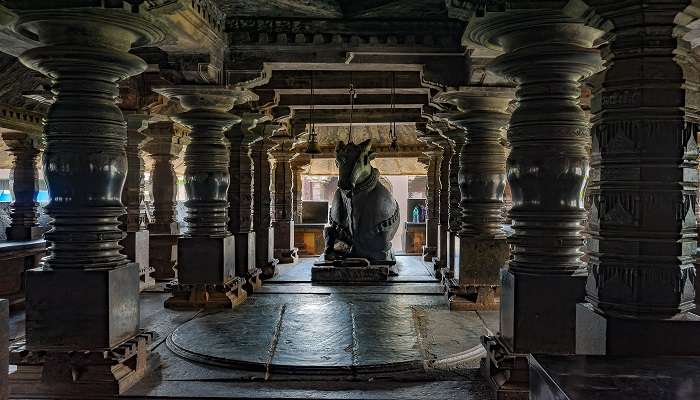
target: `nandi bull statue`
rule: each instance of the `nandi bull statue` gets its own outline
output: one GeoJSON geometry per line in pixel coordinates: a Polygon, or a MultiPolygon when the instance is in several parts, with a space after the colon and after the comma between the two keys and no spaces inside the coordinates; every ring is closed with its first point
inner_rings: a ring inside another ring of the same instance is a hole
{"type": "Polygon", "coordinates": [[[335,193],[329,214],[329,224],[324,231],[325,247],[324,255],[325,261],[353,258],[363,258],[368,260],[370,264],[390,264],[395,262],[391,247],[391,241],[398,230],[400,217],[398,204],[387,188],[379,182],[379,171],[369,163],[376,155],[371,149],[371,140],[368,139],[359,144],[339,142],[336,148],[336,164],[339,169],[338,188],[335,193]]]}

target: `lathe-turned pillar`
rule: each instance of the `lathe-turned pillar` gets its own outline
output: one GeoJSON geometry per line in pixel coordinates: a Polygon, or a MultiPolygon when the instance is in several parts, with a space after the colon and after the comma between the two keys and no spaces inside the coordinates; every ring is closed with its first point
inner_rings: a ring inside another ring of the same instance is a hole
{"type": "Polygon", "coordinates": [[[126,181],[122,191],[122,202],[126,209],[126,213],[120,217],[121,224],[120,228],[126,233],[126,237],[119,243],[124,247],[122,251],[128,259],[139,265],[140,283],[140,290],[153,286],[156,282],[150,273],[154,270],[149,265],[149,232],[145,227],[144,182],[144,162],[141,154],[143,143],[148,138],[141,132],[145,125],[147,115],[143,114],[125,114],[127,125],[127,144],[126,148],[127,162],[127,172],[126,181]]]}
{"type": "Polygon", "coordinates": [[[292,187],[293,183],[293,176],[290,162],[294,154],[291,149],[292,138],[282,133],[278,133],[271,138],[277,145],[270,152],[271,171],[272,181],[271,185],[272,195],[272,206],[271,223],[274,234],[273,255],[282,264],[295,262],[297,258],[297,249],[294,245],[294,220],[292,187]]]}
{"type": "Polygon", "coordinates": [[[696,125],[685,121],[686,93],[692,86],[684,84],[683,71],[674,58],[677,53],[677,40],[673,36],[677,14],[687,6],[683,2],[669,3],[657,0],[627,7],[594,0],[592,6],[599,4],[598,13],[612,23],[612,38],[604,52],[608,69],[596,76],[591,109],[593,114],[591,176],[590,186],[591,204],[586,250],[589,274],[586,289],[586,302],[577,307],[576,352],[586,354],[631,355],[700,355],[697,335],[700,330],[700,318],[688,311],[694,309],[695,253],[698,245],[694,208],[697,198],[698,175],[696,125]]]}
{"type": "MultiPolygon", "coordinates": [[[[600,57],[593,44],[604,32],[587,26],[574,14],[579,8],[564,7],[566,1],[553,7],[551,2],[513,3],[498,12],[486,12],[484,16],[474,17],[465,33],[466,40],[493,48],[501,48],[504,54],[496,58],[490,66],[491,70],[516,82],[518,106],[511,116],[508,137],[512,149],[507,161],[506,171],[513,198],[512,216],[514,233],[508,240],[512,250],[512,258],[502,272],[500,315],[500,332],[499,336],[484,338],[488,354],[483,366],[483,372],[500,394],[517,392],[526,400],[528,379],[526,353],[571,354],[575,349],[575,306],[583,298],[586,273],[582,260],[582,222],[586,215],[583,196],[589,168],[587,147],[589,130],[587,116],[579,105],[580,81],[600,68],[600,57]]],[[[465,234],[477,233],[467,224],[465,234]]]]}
{"type": "Polygon", "coordinates": [[[442,136],[439,140],[435,142],[442,150],[440,168],[440,178],[441,186],[439,194],[439,208],[438,239],[437,252],[436,256],[433,260],[435,273],[438,279],[442,279],[442,273],[446,270],[448,257],[448,233],[450,189],[449,185],[450,163],[453,153],[453,145],[449,139],[442,136]]]}
{"type": "Polygon", "coordinates": [[[32,134],[15,131],[4,131],[1,136],[13,157],[13,166],[12,170],[13,180],[12,191],[14,195],[14,200],[10,208],[10,226],[6,228],[7,241],[28,241],[41,238],[44,230],[37,224],[38,194],[38,175],[37,166],[42,146],[40,134],[32,134]]]}
{"type": "Polygon", "coordinates": [[[157,121],[148,124],[148,129],[144,132],[150,140],[142,147],[150,156],[153,161],[151,176],[151,198],[153,206],[153,221],[148,225],[149,235],[149,263],[153,269],[152,276],[159,281],[168,281],[175,278],[175,268],[177,264],[177,245],[180,231],[176,218],[177,194],[177,178],[173,163],[182,151],[184,138],[177,134],[173,121],[157,121]]]}
{"type": "Polygon", "coordinates": [[[450,116],[451,123],[464,129],[467,135],[467,141],[461,149],[458,178],[461,196],[460,206],[462,213],[460,230],[458,288],[456,295],[451,298],[451,308],[456,309],[497,309],[499,298],[499,272],[508,259],[510,253],[501,226],[503,219],[502,211],[506,174],[505,148],[502,143],[505,135],[504,129],[510,117],[505,111],[514,95],[514,90],[509,88],[462,87],[457,91],[444,93],[439,100],[451,103],[460,111],[450,116]]]}
{"type": "Polygon", "coordinates": [[[186,111],[173,116],[174,120],[190,128],[189,143],[184,154],[187,217],[188,230],[178,241],[178,286],[166,303],[169,308],[224,308],[231,307],[244,301],[247,293],[241,288],[245,280],[235,275],[235,239],[228,229],[228,190],[230,182],[229,167],[229,151],[223,132],[240,121],[239,117],[228,112],[244,95],[240,90],[209,86],[182,86],[155,90],[168,98],[176,98],[186,111]]]}
{"type": "Polygon", "coordinates": [[[242,123],[235,125],[226,132],[230,147],[229,173],[231,178],[231,183],[228,190],[229,214],[228,229],[234,234],[236,247],[235,256],[235,268],[236,276],[243,278],[246,282],[244,288],[249,293],[260,287],[261,283],[260,277],[261,271],[256,265],[255,248],[255,233],[253,229],[253,179],[254,167],[251,155],[251,147],[260,137],[251,132],[249,128],[257,123],[256,119],[259,115],[244,114],[242,123]]]}
{"type": "Polygon", "coordinates": [[[459,270],[458,266],[459,258],[457,253],[459,249],[458,235],[461,230],[462,212],[460,204],[461,200],[461,194],[459,184],[459,173],[460,153],[466,141],[466,132],[462,129],[448,129],[443,134],[450,139],[453,145],[453,151],[449,161],[449,203],[447,231],[446,239],[447,243],[447,254],[446,277],[454,279],[459,270]]]}
{"type": "Polygon", "coordinates": [[[50,77],[55,100],[47,112],[45,128],[46,148],[44,155],[44,169],[51,199],[45,210],[53,220],[52,229],[44,234],[52,244],[42,266],[26,272],[26,345],[13,349],[12,363],[19,367],[11,376],[11,396],[19,398],[43,398],[84,397],[86,387],[94,397],[113,397],[126,390],[144,375],[148,362],[148,344],[153,336],[139,330],[139,270],[121,251],[120,241],[124,236],[117,219],[124,213],[121,197],[127,171],[126,144],[127,137],[125,119],[116,104],[119,81],[146,70],[146,62],[128,52],[132,46],[151,45],[163,39],[163,33],[136,6],[125,9],[95,5],[66,8],[52,2],[52,8],[44,9],[46,2],[23,2],[12,29],[37,41],[39,45],[19,55],[23,64],[50,77]]]}
{"type": "Polygon", "coordinates": [[[293,179],[293,183],[292,187],[294,203],[294,221],[296,225],[302,223],[303,200],[302,199],[303,192],[302,191],[302,175],[305,168],[310,164],[310,158],[301,154],[297,154],[291,164],[293,179]]]}
{"type": "Polygon", "coordinates": [[[254,163],[253,222],[255,234],[255,246],[256,266],[262,270],[262,279],[268,279],[274,276],[278,260],[274,258],[273,246],[274,240],[274,233],[271,227],[271,170],[269,150],[277,145],[269,138],[276,126],[268,123],[259,126],[258,130],[263,138],[252,145],[251,155],[254,163]]]}
{"type": "Polygon", "coordinates": [[[440,170],[442,155],[441,149],[431,141],[430,142],[435,148],[424,153],[428,161],[427,172],[426,197],[427,216],[426,219],[426,242],[423,248],[423,259],[430,262],[437,254],[439,229],[438,227],[440,212],[440,193],[441,189],[440,176],[440,170]]]}

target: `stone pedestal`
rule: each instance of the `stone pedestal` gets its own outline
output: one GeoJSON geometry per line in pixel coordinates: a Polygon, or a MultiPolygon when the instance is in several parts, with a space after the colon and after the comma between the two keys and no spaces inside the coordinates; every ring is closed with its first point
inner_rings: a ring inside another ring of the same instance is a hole
{"type": "Polygon", "coordinates": [[[510,249],[505,239],[483,239],[462,237],[459,244],[460,254],[460,264],[457,277],[459,284],[456,295],[450,299],[450,309],[457,310],[498,310],[500,302],[500,281],[499,274],[510,254],[510,249]]]}
{"type": "Polygon", "coordinates": [[[390,273],[390,267],[386,265],[373,265],[356,267],[350,266],[324,266],[314,265],[311,271],[311,281],[319,283],[342,283],[346,284],[376,282],[386,282],[390,273]]]}
{"type": "Polygon", "coordinates": [[[93,397],[116,397],[144,375],[149,356],[147,345],[139,328],[139,283],[138,266],[129,263],[119,244],[123,238],[118,219],[125,211],[120,201],[128,167],[125,149],[127,136],[124,118],[116,104],[119,81],[144,71],[147,63],[129,52],[131,47],[155,44],[165,37],[142,8],[120,8],[100,3],[64,9],[64,2],[52,2],[50,9],[45,2],[32,2],[22,5],[12,29],[41,43],[19,55],[23,64],[50,77],[55,98],[46,115],[44,169],[51,199],[45,210],[53,220],[52,229],[44,235],[51,245],[41,267],[27,272],[26,345],[13,348],[11,359],[19,368],[11,376],[12,396],[16,398],[84,398],[87,392],[93,397]]]}
{"type": "Polygon", "coordinates": [[[0,400],[7,400],[9,392],[8,387],[8,367],[9,355],[8,351],[9,345],[9,306],[8,301],[4,299],[0,299],[0,400]]]}
{"type": "Polygon", "coordinates": [[[229,150],[225,142],[224,131],[240,121],[239,117],[228,112],[236,103],[249,101],[251,93],[237,89],[228,89],[212,86],[181,86],[155,90],[168,98],[177,98],[186,111],[176,115],[173,120],[191,128],[190,141],[185,152],[185,184],[188,200],[186,201],[188,230],[178,242],[178,287],[174,290],[172,298],[166,301],[166,306],[173,308],[218,308],[235,306],[245,299],[246,294],[242,288],[243,280],[235,275],[235,241],[228,229],[228,190],[230,181],[229,168],[229,150]]]}
{"type": "Polygon", "coordinates": [[[262,270],[261,278],[268,279],[275,275],[278,260],[274,258],[273,249],[274,233],[271,227],[271,171],[268,151],[276,145],[270,138],[277,125],[266,123],[258,126],[256,130],[263,138],[259,141],[254,143],[251,149],[251,156],[253,160],[254,185],[253,196],[253,228],[255,232],[255,254],[256,266],[262,270]]]}
{"type": "Polygon", "coordinates": [[[41,133],[30,134],[22,132],[6,131],[2,133],[2,140],[8,147],[9,151],[13,156],[13,167],[12,171],[13,181],[12,191],[15,199],[10,208],[10,226],[6,228],[6,236],[8,241],[29,241],[41,238],[44,230],[37,224],[37,209],[38,181],[37,164],[41,149],[41,133]]]}
{"type": "Polygon", "coordinates": [[[149,122],[148,129],[143,132],[148,136],[149,140],[142,148],[153,158],[153,166],[151,175],[153,211],[153,222],[148,225],[149,235],[149,266],[153,269],[151,276],[159,281],[168,281],[175,278],[175,267],[177,263],[177,239],[180,234],[180,230],[175,218],[177,177],[172,162],[182,151],[183,141],[172,121],[149,122]]]}
{"type": "Polygon", "coordinates": [[[290,161],[294,155],[291,149],[293,139],[284,132],[280,132],[271,138],[277,145],[270,152],[271,172],[272,180],[271,184],[272,192],[272,211],[271,224],[274,234],[273,255],[281,264],[294,263],[297,259],[297,250],[294,244],[294,224],[292,187],[293,183],[293,178],[290,161]]]}

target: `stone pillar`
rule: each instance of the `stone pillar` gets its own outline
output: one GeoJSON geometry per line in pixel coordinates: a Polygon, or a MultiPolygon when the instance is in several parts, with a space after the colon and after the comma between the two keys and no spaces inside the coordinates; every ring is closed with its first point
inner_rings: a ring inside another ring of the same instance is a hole
{"type": "Polygon", "coordinates": [[[459,289],[456,296],[451,297],[451,309],[497,309],[499,302],[499,272],[507,260],[510,254],[501,225],[503,221],[502,208],[506,177],[505,147],[501,144],[505,134],[504,129],[509,119],[506,109],[514,96],[513,89],[492,87],[462,87],[459,91],[444,93],[441,99],[456,106],[459,112],[450,117],[451,123],[465,130],[467,134],[467,142],[461,149],[458,178],[461,196],[460,207],[462,211],[460,238],[460,262],[458,278],[459,289]]]}
{"type": "Polygon", "coordinates": [[[127,171],[125,148],[127,136],[124,118],[116,103],[119,81],[146,70],[146,62],[129,52],[132,45],[148,45],[160,41],[164,35],[137,7],[121,8],[90,6],[60,8],[61,2],[52,2],[52,9],[41,9],[45,2],[29,2],[16,11],[19,19],[12,26],[18,34],[26,34],[41,44],[19,55],[23,64],[52,78],[55,99],[46,116],[44,164],[51,200],[46,209],[54,227],[44,235],[52,244],[42,266],[26,272],[26,344],[13,350],[12,363],[18,365],[18,370],[11,375],[13,396],[20,398],[43,398],[84,397],[86,387],[94,397],[113,397],[126,390],[144,375],[148,362],[148,344],[153,336],[139,329],[139,270],[120,251],[119,241],[124,237],[117,220],[124,212],[121,197],[127,171]]]}
{"type": "Polygon", "coordinates": [[[302,223],[302,213],[303,209],[302,192],[302,174],[306,166],[308,166],[310,162],[310,158],[299,153],[294,159],[291,165],[293,177],[292,192],[293,190],[294,212],[294,223],[302,223]]]}
{"type": "Polygon", "coordinates": [[[442,280],[443,272],[447,270],[448,264],[448,231],[450,198],[450,185],[449,181],[450,173],[450,162],[453,155],[453,145],[448,139],[444,139],[439,142],[442,151],[440,169],[440,176],[441,188],[439,196],[439,210],[438,241],[437,256],[433,259],[436,277],[442,280]]]}
{"type": "Polygon", "coordinates": [[[428,157],[426,196],[427,215],[426,222],[426,243],[423,247],[423,260],[430,261],[437,255],[438,237],[438,226],[440,211],[440,192],[441,188],[440,179],[440,168],[442,155],[442,151],[434,143],[435,149],[423,153],[428,157]]]}
{"type": "Polygon", "coordinates": [[[176,221],[177,189],[177,178],[173,164],[182,150],[183,140],[176,132],[173,121],[158,121],[149,123],[148,128],[145,132],[150,139],[143,147],[153,160],[153,164],[151,172],[151,183],[152,189],[151,198],[153,205],[153,221],[148,225],[149,235],[149,265],[153,268],[152,276],[159,281],[168,281],[175,278],[175,268],[177,264],[177,246],[180,229],[176,221]]]}
{"type": "Polygon", "coordinates": [[[126,237],[119,243],[124,247],[122,251],[129,260],[138,264],[140,277],[140,290],[153,286],[156,282],[151,275],[152,269],[149,265],[149,233],[145,226],[144,195],[144,164],[141,152],[146,136],[141,132],[147,119],[147,114],[127,114],[126,118],[127,126],[127,144],[126,148],[127,162],[127,172],[126,181],[122,191],[122,202],[126,209],[126,213],[120,217],[121,224],[120,228],[126,233],[126,237]]]}
{"type": "Polygon", "coordinates": [[[14,131],[6,131],[2,133],[2,138],[14,158],[13,167],[13,187],[14,201],[11,205],[10,211],[11,225],[6,229],[7,241],[28,241],[42,238],[43,230],[37,223],[38,193],[38,177],[37,164],[41,150],[41,142],[40,135],[14,131]]]}
{"type": "Polygon", "coordinates": [[[294,244],[294,227],[293,196],[292,192],[293,178],[290,161],[294,154],[291,149],[293,139],[283,134],[276,134],[271,138],[277,145],[270,152],[272,188],[271,208],[272,206],[271,223],[274,234],[273,255],[281,264],[294,263],[297,259],[297,250],[294,244]]]}
{"type": "Polygon", "coordinates": [[[260,274],[261,270],[256,266],[255,247],[255,233],[253,229],[253,174],[254,168],[251,156],[251,146],[261,138],[248,130],[252,116],[248,115],[241,124],[236,125],[227,131],[226,135],[230,145],[230,154],[229,173],[232,180],[228,190],[229,214],[228,230],[234,234],[236,245],[236,276],[243,278],[246,282],[244,288],[249,293],[261,286],[260,274]]]}
{"type": "Polygon", "coordinates": [[[186,111],[175,115],[174,120],[190,128],[190,141],[185,151],[185,186],[188,198],[186,202],[188,230],[178,241],[178,286],[166,303],[166,307],[178,309],[201,308],[229,308],[244,301],[247,293],[241,288],[245,280],[235,275],[235,247],[234,236],[228,231],[228,201],[227,192],[230,184],[229,165],[229,151],[223,132],[240,121],[240,117],[227,113],[242,97],[241,91],[211,86],[182,86],[155,90],[168,98],[177,98],[186,111]]]}
{"type": "Polygon", "coordinates": [[[697,247],[696,219],[693,210],[697,197],[698,174],[696,124],[685,124],[684,113],[686,98],[682,69],[674,60],[677,45],[673,33],[677,13],[686,8],[682,2],[670,3],[659,1],[624,7],[594,0],[599,6],[599,15],[611,21],[613,38],[604,52],[608,68],[597,77],[591,109],[593,115],[591,180],[589,187],[592,201],[586,250],[589,274],[586,289],[586,303],[577,306],[576,351],[585,354],[630,355],[698,355],[697,334],[700,330],[700,317],[687,311],[694,309],[694,254],[697,247]]]}
{"type": "Polygon", "coordinates": [[[274,258],[273,250],[274,234],[271,228],[271,170],[269,156],[270,149],[276,145],[270,138],[270,130],[275,126],[271,124],[266,124],[260,127],[263,137],[260,141],[253,143],[251,153],[254,163],[253,222],[255,234],[255,246],[256,266],[262,270],[262,279],[268,279],[274,276],[278,260],[274,258]]]}
{"type": "Polygon", "coordinates": [[[579,8],[564,7],[566,2],[559,4],[544,2],[510,3],[500,12],[487,12],[484,16],[472,18],[465,35],[466,40],[492,48],[501,48],[504,54],[496,58],[490,66],[491,70],[516,82],[518,106],[511,116],[508,137],[512,149],[507,161],[507,177],[512,189],[513,201],[512,216],[514,233],[509,239],[513,257],[502,272],[500,316],[500,335],[484,339],[487,355],[482,371],[501,396],[506,392],[527,399],[528,375],[526,353],[572,354],[575,349],[575,304],[583,299],[586,274],[580,249],[583,243],[582,222],[586,215],[583,202],[583,194],[589,168],[587,152],[588,120],[578,101],[580,80],[594,73],[600,66],[599,53],[593,47],[596,40],[602,36],[602,31],[582,25],[584,20],[573,15],[579,8]]]}
{"type": "Polygon", "coordinates": [[[461,200],[461,194],[459,184],[459,171],[460,153],[466,141],[466,132],[461,129],[450,129],[443,133],[453,142],[453,152],[449,161],[449,203],[447,241],[447,260],[448,278],[455,278],[455,273],[459,273],[458,263],[459,259],[456,253],[458,246],[458,235],[461,229],[462,212],[460,204],[461,200]]]}
{"type": "Polygon", "coordinates": [[[8,381],[9,359],[8,349],[9,347],[9,302],[5,299],[0,299],[0,400],[7,400],[9,393],[8,381]]]}

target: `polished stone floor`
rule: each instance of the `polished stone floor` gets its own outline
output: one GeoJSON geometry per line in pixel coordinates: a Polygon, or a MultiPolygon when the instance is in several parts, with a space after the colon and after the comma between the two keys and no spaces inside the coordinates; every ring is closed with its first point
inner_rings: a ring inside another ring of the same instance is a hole
{"type": "MultiPolygon", "coordinates": [[[[156,370],[122,397],[131,399],[196,398],[218,399],[261,398],[306,399],[491,399],[491,394],[476,370],[481,352],[478,337],[497,328],[497,312],[449,312],[442,288],[430,275],[431,265],[423,263],[418,257],[399,257],[400,275],[385,284],[360,286],[330,286],[311,284],[309,277],[313,259],[303,259],[293,265],[281,267],[280,274],[236,309],[215,312],[166,310],[161,306],[168,294],[156,290],[143,293],[141,300],[142,327],[157,333],[152,348],[156,370]],[[459,364],[445,362],[456,354],[459,364]]],[[[13,336],[23,336],[22,316],[15,315],[13,321],[13,336]]]]}

